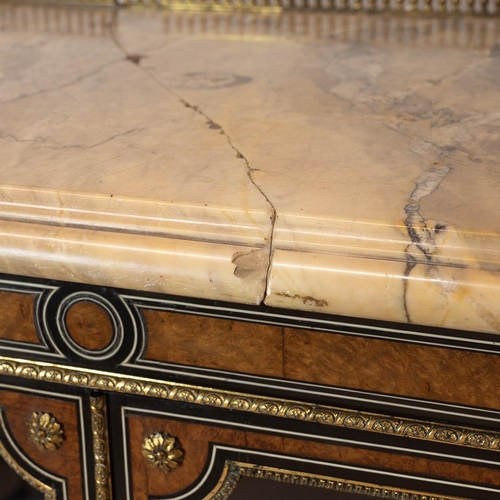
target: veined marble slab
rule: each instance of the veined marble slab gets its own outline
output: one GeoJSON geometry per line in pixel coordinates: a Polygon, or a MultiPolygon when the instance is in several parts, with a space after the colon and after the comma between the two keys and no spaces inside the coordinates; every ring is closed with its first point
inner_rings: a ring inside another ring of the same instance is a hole
{"type": "MultiPolygon", "coordinates": [[[[14,9],[17,18],[37,12],[40,17],[38,27],[6,24],[0,34],[0,268],[3,272],[199,297],[254,303],[262,302],[269,263],[269,245],[273,214],[272,208],[249,178],[248,167],[220,129],[126,59],[105,24],[112,21],[109,11],[83,11],[94,15],[83,22],[104,25],[104,31],[69,33],[60,17],[58,31],[43,28],[43,14],[29,8],[14,9]]],[[[57,10],[49,9],[46,13],[53,17],[57,10]]],[[[6,14],[13,8],[3,7],[6,14]]]]}
{"type": "Polygon", "coordinates": [[[120,11],[100,36],[92,38],[74,34],[5,29],[0,32],[0,182],[1,271],[238,302],[257,303],[311,311],[495,333],[500,333],[500,29],[498,19],[442,19],[330,14],[300,14],[260,17],[254,15],[184,14],[120,11]]]}

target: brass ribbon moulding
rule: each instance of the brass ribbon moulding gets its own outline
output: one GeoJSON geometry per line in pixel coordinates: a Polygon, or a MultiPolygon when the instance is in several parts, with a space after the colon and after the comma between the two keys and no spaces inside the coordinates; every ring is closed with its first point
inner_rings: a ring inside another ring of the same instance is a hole
{"type": "MultiPolygon", "coordinates": [[[[500,13],[499,0],[22,0],[25,5],[55,5],[61,7],[81,6],[102,7],[122,7],[143,10],[151,10],[161,8],[174,11],[200,11],[233,12],[279,13],[285,11],[318,12],[363,12],[378,13],[385,12],[410,14],[408,13],[442,15],[443,17],[457,15],[482,15],[486,14],[493,15],[500,13]]],[[[0,0],[0,4],[15,4],[17,0],[0,0]]]]}
{"type": "Polygon", "coordinates": [[[0,374],[4,375],[48,382],[54,382],[78,387],[154,398],[251,413],[345,428],[422,440],[497,452],[500,452],[500,433],[482,429],[428,421],[395,417],[381,414],[364,412],[279,398],[268,398],[257,395],[233,391],[229,391],[142,377],[138,377],[36,361],[32,361],[0,356],[0,374]]]}
{"type": "Polygon", "coordinates": [[[167,474],[180,466],[183,459],[184,452],[180,449],[177,439],[164,432],[156,432],[145,438],[142,447],[142,451],[143,455],[151,466],[160,470],[167,474]]]}
{"type": "Polygon", "coordinates": [[[111,481],[110,459],[109,454],[109,444],[107,420],[107,415],[106,400],[104,396],[90,396],[91,410],[91,423],[93,443],[95,478],[97,497],[100,500],[111,500],[112,496],[111,481]]]}
{"type": "Polygon", "coordinates": [[[36,490],[43,494],[45,500],[57,500],[56,490],[40,481],[30,474],[16,462],[12,456],[8,452],[4,445],[0,441],[0,455],[10,468],[28,484],[36,490]]]}
{"type": "Polygon", "coordinates": [[[64,439],[64,433],[60,423],[51,415],[49,413],[33,412],[27,423],[30,441],[38,448],[41,450],[57,451],[62,446],[64,439]]]}

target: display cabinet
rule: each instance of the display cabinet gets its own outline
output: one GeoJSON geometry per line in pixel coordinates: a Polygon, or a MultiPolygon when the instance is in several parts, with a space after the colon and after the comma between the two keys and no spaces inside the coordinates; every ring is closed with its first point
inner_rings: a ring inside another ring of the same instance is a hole
{"type": "Polygon", "coordinates": [[[499,193],[500,28],[494,2],[447,6],[456,13],[437,13],[439,5],[403,4],[354,5],[195,4],[211,12],[176,12],[141,2],[133,4],[0,5],[0,428],[1,484],[7,493],[12,473],[45,500],[266,499],[352,500],[363,497],[414,500],[495,499],[500,494],[500,369],[499,193]]]}

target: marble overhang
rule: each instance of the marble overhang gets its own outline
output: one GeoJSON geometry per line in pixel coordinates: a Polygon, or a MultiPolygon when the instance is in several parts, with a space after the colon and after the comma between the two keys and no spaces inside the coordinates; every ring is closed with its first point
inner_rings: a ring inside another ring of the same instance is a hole
{"type": "Polygon", "coordinates": [[[276,15],[144,12],[97,10],[64,13],[55,24],[56,9],[50,9],[35,23],[37,8],[0,6],[0,271],[9,273],[203,298],[493,333],[500,333],[500,25],[497,18],[445,18],[293,13],[276,15]]]}

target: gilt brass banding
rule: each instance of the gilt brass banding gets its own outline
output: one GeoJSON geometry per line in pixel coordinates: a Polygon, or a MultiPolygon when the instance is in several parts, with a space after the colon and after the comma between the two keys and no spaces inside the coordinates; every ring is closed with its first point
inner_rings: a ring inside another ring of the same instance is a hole
{"type": "Polygon", "coordinates": [[[320,424],[404,437],[497,452],[500,451],[500,434],[471,427],[459,427],[436,422],[401,418],[375,413],[354,411],[343,408],[308,403],[280,398],[267,398],[257,395],[233,391],[217,390],[205,387],[142,377],[135,377],[97,370],[85,369],[38,361],[32,361],[0,356],[0,374],[49,382],[55,382],[79,387],[190,403],[198,405],[271,416],[320,424]]]}
{"type": "MultiPolygon", "coordinates": [[[[388,0],[238,0],[78,0],[24,0],[29,4],[49,4],[61,6],[87,5],[108,7],[112,6],[127,7],[137,9],[154,9],[163,8],[175,11],[200,11],[235,12],[278,13],[285,11],[317,11],[321,12],[336,11],[356,12],[361,11],[367,12],[430,13],[446,15],[455,14],[494,14],[499,12],[499,0],[457,0],[451,3],[442,1],[428,0],[400,0],[395,2],[388,0]]],[[[6,3],[6,0],[0,0],[0,3],[6,3]]]]}
{"type": "Polygon", "coordinates": [[[109,451],[109,445],[106,401],[104,396],[90,397],[91,415],[91,423],[93,444],[94,462],[96,490],[96,497],[100,500],[111,500],[112,496],[111,483],[111,475],[109,451]]]}
{"type": "Polygon", "coordinates": [[[14,472],[19,476],[29,485],[44,495],[44,500],[57,500],[56,490],[53,488],[43,483],[30,474],[15,461],[13,457],[9,454],[4,445],[0,441],[0,455],[3,459],[14,472]]]}

